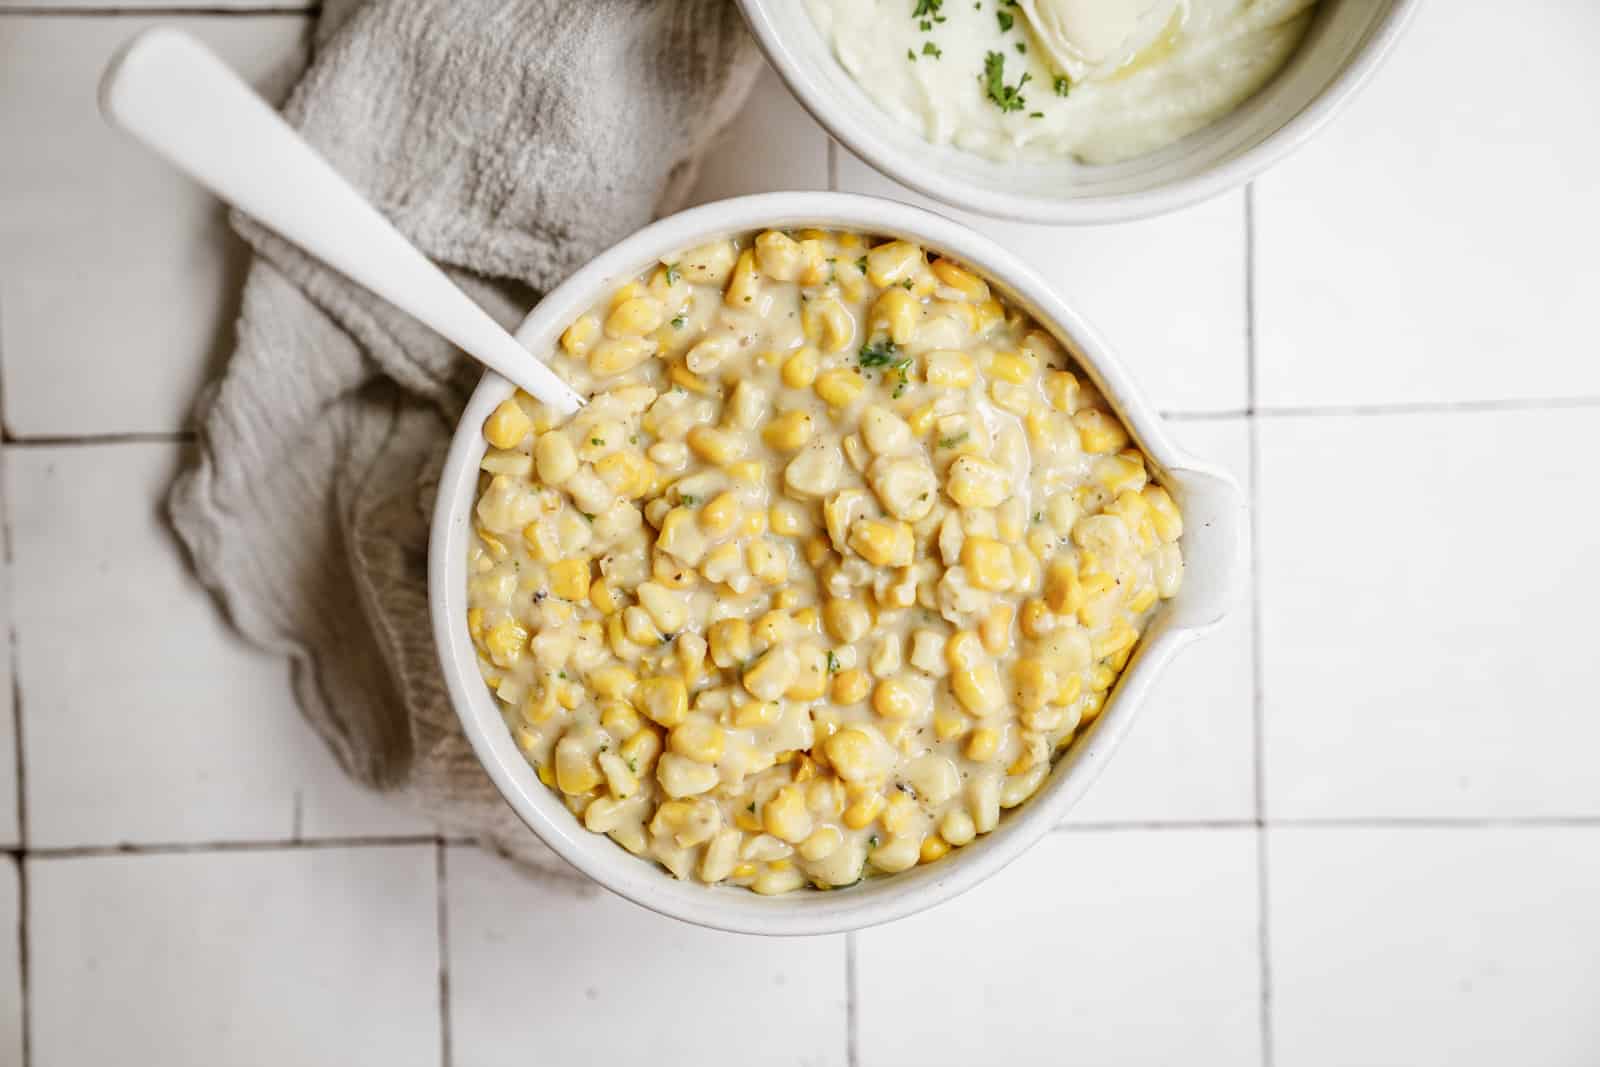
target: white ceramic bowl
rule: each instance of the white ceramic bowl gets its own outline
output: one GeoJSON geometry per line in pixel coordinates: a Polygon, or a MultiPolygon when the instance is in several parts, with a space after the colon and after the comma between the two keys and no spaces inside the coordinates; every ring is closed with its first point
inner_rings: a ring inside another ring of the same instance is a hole
{"type": "Polygon", "coordinates": [[[536,775],[517,748],[477,667],[477,656],[466,630],[466,562],[480,461],[487,447],[480,428],[491,411],[514,391],[510,383],[491,372],[481,380],[458,425],[439,487],[430,543],[430,596],[434,629],[445,680],[467,736],[489,774],[513,809],[546,844],[600,884],[650,909],[708,927],[762,934],[814,934],[859,928],[908,915],[957,895],[1003,868],[1058,823],[1111,756],[1164,666],[1180,648],[1213,626],[1226,611],[1235,584],[1246,509],[1237,485],[1227,474],[1184,453],[1171,441],[1161,420],[1099,337],[1031,269],[1001,247],[958,223],[908,205],[871,197],[832,193],[775,193],[713,203],[663,219],[628,238],[595,259],[546,297],[521,324],[517,337],[534,354],[553,351],[565,326],[616,287],[665,255],[723,236],[770,227],[838,228],[911,240],[975,267],[1003,295],[1064,341],[1131,431],[1184,511],[1186,576],[1180,593],[1162,608],[1096,724],[1060,760],[1033,799],[1005,814],[996,830],[934,864],[836,891],[802,890],[776,897],[675,879],[658,865],[630,854],[603,835],[588,832],[536,775]]]}
{"type": "Polygon", "coordinates": [[[1089,167],[1066,160],[1047,162],[998,162],[952,147],[934,145],[881,110],[842,66],[809,16],[807,0],[738,0],[746,19],[769,61],[801,103],[829,132],[868,164],[905,185],[954,206],[991,216],[1051,224],[1093,224],[1140,218],[1181,208],[1244,184],[1302,144],[1336,113],[1388,54],[1420,0],[1324,0],[1308,34],[1288,64],[1269,84],[1225,118],[1157,152],[1119,164],[1089,167]]]}

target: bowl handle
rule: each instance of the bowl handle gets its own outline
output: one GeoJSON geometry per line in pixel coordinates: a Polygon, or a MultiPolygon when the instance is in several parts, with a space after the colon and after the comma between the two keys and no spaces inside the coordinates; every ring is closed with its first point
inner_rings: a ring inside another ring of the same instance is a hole
{"type": "Polygon", "coordinates": [[[1245,569],[1244,547],[1249,526],[1247,498],[1235,479],[1223,470],[1197,461],[1187,461],[1167,471],[1167,480],[1184,518],[1183,544],[1185,571],[1182,589],[1171,605],[1170,626],[1197,630],[1209,628],[1224,617],[1236,601],[1245,569]]]}

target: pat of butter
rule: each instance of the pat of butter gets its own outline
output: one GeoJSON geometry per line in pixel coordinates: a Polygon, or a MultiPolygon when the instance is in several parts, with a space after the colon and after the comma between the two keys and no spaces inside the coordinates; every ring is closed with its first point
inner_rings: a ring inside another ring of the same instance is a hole
{"type": "Polygon", "coordinates": [[[1059,68],[1075,83],[1108,77],[1131,62],[1160,38],[1179,6],[1180,0],[1020,0],[1020,5],[1037,36],[1059,68]]]}

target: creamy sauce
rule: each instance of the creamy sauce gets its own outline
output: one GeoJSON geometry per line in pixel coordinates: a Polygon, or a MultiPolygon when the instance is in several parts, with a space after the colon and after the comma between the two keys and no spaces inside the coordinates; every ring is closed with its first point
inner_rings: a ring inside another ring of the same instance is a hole
{"type": "Polygon", "coordinates": [[[998,160],[1073,157],[1088,163],[1113,163],[1151,152],[1209,124],[1238,107],[1282,68],[1305,34],[1316,0],[1020,0],[946,0],[915,18],[918,0],[806,0],[812,17],[844,67],[885,112],[936,144],[954,146],[998,160]]]}
{"type": "Polygon", "coordinates": [[[771,232],[694,248],[629,283],[572,324],[551,363],[590,403],[564,423],[519,393],[490,416],[468,569],[469,631],[518,747],[586,827],[684,877],[778,894],[808,884],[828,888],[934,861],[996,827],[1002,810],[1025,802],[1042,785],[1053,761],[1095,717],[1160,603],[1182,583],[1181,516],[1100,396],[1072,372],[1063,348],[963,266],[901,241],[873,244],[855,233],[771,232]]]}

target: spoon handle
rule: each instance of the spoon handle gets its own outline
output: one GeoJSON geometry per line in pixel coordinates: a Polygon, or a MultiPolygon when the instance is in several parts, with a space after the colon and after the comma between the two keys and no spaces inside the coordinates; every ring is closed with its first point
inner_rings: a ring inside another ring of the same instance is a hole
{"type": "Polygon", "coordinates": [[[99,90],[104,116],[220,196],[314,256],[444,336],[473,357],[565,416],[581,408],[583,399],[501,327],[388,222],[239,77],[201,43],[181,31],[160,27],[139,35],[111,62],[99,90]]]}

